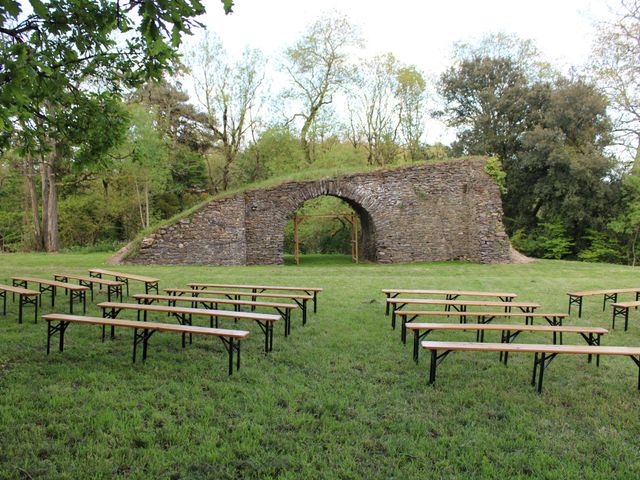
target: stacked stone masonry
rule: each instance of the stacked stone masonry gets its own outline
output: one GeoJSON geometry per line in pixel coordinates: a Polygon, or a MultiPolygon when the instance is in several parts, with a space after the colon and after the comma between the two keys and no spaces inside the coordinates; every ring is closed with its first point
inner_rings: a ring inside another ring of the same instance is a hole
{"type": "Polygon", "coordinates": [[[284,230],[287,222],[305,201],[323,195],[337,196],[350,204],[361,218],[362,256],[372,262],[391,263],[463,259],[483,263],[509,262],[509,243],[502,224],[502,208],[499,190],[495,182],[484,170],[485,160],[474,158],[342,176],[332,179],[292,182],[265,189],[248,190],[228,198],[212,201],[189,217],[169,226],[162,227],[142,241],[139,251],[126,262],[144,264],[262,265],[283,263],[284,230]]]}

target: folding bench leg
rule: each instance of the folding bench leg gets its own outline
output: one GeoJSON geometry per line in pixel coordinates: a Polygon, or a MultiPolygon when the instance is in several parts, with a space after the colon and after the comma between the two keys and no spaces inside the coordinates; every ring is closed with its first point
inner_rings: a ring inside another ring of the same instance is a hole
{"type": "Polygon", "coordinates": [[[56,325],[52,325],[52,321],[48,321],[47,334],[47,355],[49,355],[50,351],[51,338],[57,333],[59,334],[59,351],[62,352],[64,347],[64,334],[70,322],[59,321],[56,325]]]}
{"type": "Polygon", "coordinates": [[[557,353],[547,354],[543,352],[538,357],[538,353],[535,353],[534,364],[534,374],[532,380],[532,385],[536,385],[536,372],[537,368],[539,368],[537,384],[537,392],[540,394],[542,390],[544,371],[555,357],[556,357],[557,353]]]}

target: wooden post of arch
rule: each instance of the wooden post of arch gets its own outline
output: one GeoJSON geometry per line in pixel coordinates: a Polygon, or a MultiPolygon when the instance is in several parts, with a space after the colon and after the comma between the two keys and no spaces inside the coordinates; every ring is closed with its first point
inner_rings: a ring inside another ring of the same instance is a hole
{"type": "Polygon", "coordinates": [[[355,214],[334,214],[312,215],[300,215],[294,214],[293,220],[294,224],[294,260],[296,265],[300,265],[299,239],[298,226],[309,218],[342,218],[347,220],[351,226],[351,251],[352,261],[357,264],[359,260],[358,227],[357,218],[355,214]]]}

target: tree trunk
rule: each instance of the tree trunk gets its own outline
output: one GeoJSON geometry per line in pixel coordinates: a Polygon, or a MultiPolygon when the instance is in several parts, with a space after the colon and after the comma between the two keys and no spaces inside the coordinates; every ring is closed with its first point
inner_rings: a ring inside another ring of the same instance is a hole
{"type": "Polygon", "coordinates": [[[307,138],[308,132],[313,122],[313,118],[311,116],[306,119],[301,131],[301,136],[300,140],[301,142],[301,146],[304,152],[306,162],[309,164],[312,164],[311,149],[310,143],[307,138]]]}
{"type": "Polygon", "coordinates": [[[139,214],[142,228],[144,228],[145,223],[144,221],[143,206],[138,183],[136,179],[134,179],[134,183],[136,192],[136,198],[138,206],[139,214]]]}
{"type": "Polygon", "coordinates": [[[28,215],[31,219],[31,225],[35,249],[41,252],[44,248],[40,222],[39,207],[35,178],[35,167],[33,158],[31,155],[27,155],[25,159],[24,168],[24,176],[28,199],[28,203],[30,212],[28,215]]]}
{"type": "Polygon", "coordinates": [[[149,183],[148,179],[145,183],[144,189],[145,197],[145,228],[149,228],[150,224],[150,211],[149,190],[149,183]]]}
{"type": "Polygon", "coordinates": [[[40,242],[42,245],[42,249],[46,251],[48,250],[48,245],[47,241],[49,234],[49,217],[48,213],[49,209],[49,163],[41,153],[40,162],[41,195],[41,209],[42,213],[41,218],[42,220],[40,232],[41,237],[40,242]]]}
{"type": "Polygon", "coordinates": [[[57,191],[57,184],[56,175],[54,169],[50,167],[49,172],[49,198],[47,214],[48,222],[47,250],[49,252],[58,252],[59,248],[58,218],[57,191]]]}

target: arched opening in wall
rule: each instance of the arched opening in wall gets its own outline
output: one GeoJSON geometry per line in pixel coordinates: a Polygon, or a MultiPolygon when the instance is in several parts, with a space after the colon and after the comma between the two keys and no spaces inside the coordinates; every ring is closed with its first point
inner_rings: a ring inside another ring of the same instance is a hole
{"type": "Polygon", "coordinates": [[[306,201],[292,213],[285,228],[284,237],[284,253],[287,258],[287,263],[295,263],[295,224],[297,219],[298,226],[297,230],[299,251],[303,263],[305,255],[320,254],[330,254],[343,256],[346,261],[350,261],[357,245],[358,261],[365,260],[375,261],[375,255],[373,223],[369,214],[357,203],[348,199],[327,195],[323,195],[306,201]],[[353,236],[354,228],[357,236],[353,236]]]}

